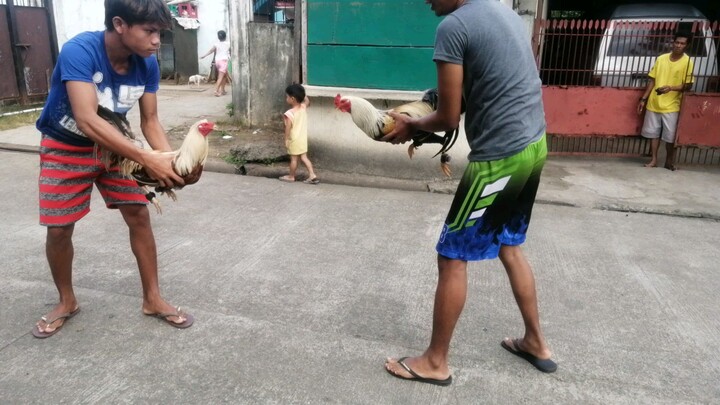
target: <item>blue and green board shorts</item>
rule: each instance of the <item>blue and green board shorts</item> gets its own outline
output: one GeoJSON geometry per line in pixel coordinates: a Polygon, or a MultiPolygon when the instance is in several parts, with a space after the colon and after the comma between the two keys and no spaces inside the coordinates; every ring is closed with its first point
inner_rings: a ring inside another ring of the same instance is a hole
{"type": "Polygon", "coordinates": [[[517,246],[524,242],[540,180],[541,172],[547,156],[546,138],[544,134],[541,139],[529,145],[519,153],[503,159],[492,161],[469,162],[457,190],[437,245],[436,249],[439,254],[447,258],[471,261],[497,258],[501,245],[517,246]]]}

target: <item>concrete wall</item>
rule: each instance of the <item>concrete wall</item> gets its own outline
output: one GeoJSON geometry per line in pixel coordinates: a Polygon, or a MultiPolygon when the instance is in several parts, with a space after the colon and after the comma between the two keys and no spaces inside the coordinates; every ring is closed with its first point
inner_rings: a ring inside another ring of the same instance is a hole
{"type": "Polygon", "coordinates": [[[54,1],[54,14],[58,44],[58,49],[61,49],[63,44],[76,35],[82,32],[89,31],[97,31],[104,30],[104,2],[95,0],[91,1],[65,0],[63,1],[54,1]]]}
{"type": "Polygon", "coordinates": [[[288,107],[285,101],[285,88],[292,83],[292,73],[293,63],[299,63],[295,57],[293,28],[287,25],[264,23],[251,23],[248,30],[250,47],[249,51],[250,87],[249,99],[251,103],[250,110],[250,121],[254,124],[263,124],[282,120],[281,115],[288,107]]]}
{"type": "MultiPolygon", "coordinates": [[[[200,23],[200,27],[197,31],[197,54],[199,58],[211,49],[217,41],[217,31],[224,30],[228,35],[228,40],[233,40],[230,38],[229,21],[229,14],[227,6],[228,0],[201,0],[198,5],[198,15],[200,23]]],[[[199,62],[199,74],[206,75],[210,74],[210,67],[213,56],[209,56],[199,62]]]]}

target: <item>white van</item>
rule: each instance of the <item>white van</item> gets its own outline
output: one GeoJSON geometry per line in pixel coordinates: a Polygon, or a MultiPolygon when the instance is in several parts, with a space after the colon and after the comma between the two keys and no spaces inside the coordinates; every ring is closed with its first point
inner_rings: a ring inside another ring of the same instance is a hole
{"type": "Polygon", "coordinates": [[[709,22],[703,14],[693,6],[685,4],[629,4],[617,7],[611,16],[602,39],[594,66],[593,77],[593,84],[608,87],[646,87],[648,78],[647,74],[652,67],[657,56],[671,51],[672,38],[675,32],[683,31],[693,35],[685,52],[689,55],[694,64],[693,74],[695,81],[692,90],[696,92],[719,91],[717,50],[713,40],[709,22]]]}

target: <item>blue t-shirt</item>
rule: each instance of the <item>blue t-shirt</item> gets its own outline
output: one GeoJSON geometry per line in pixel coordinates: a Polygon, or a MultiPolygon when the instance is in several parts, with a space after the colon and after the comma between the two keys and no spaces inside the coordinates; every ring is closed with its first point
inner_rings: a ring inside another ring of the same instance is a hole
{"type": "Polygon", "coordinates": [[[155,56],[144,58],[137,55],[131,55],[128,73],[122,75],[115,72],[108,58],[105,46],[104,31],[81,33],[67,42],[63,47],[52,75],[50,92],[43,110],[36,124],[37,129],[42,133],[62,142],[77,146],[90,146],[94,143],[77,128],[76,122],[73,116],[65,84],[68,81],[76,81],[94,83],[99,104],[124,116],[144,93],[155,93],[159,87],[159,67],[155,56]]]}

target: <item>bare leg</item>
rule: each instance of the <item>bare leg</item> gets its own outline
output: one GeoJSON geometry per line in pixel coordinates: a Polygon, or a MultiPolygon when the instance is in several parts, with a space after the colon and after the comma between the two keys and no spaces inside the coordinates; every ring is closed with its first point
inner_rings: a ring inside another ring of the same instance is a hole
{"type": "Polygon", "coordinates": [[[675,155],[675,144],[673,143],[666,143],[666,150],[667,154],[666,159],[665,168],[674,171],[678,168],[674,165],[675,155]]]}
{"type": "Polygon", "coordinates": [[[224,80],[225,73],[223,72],[218,72],[218,77],[216,83],[215,93],[213,93],[217,96],[221,95],[222,84],[224,80]]]}
{"type": "MultiPolygon", "coordinates": [[[[435,299],[433,318],[433,327],[430,345],[421,356],[405,359],[405,364],[419,375],[426,378],[445,379],[450,375],[448,363],[448,357],[450,342],[456,325],[465,303],[467,291],[467,261],[449,259],[438,255],[439,276],[435,299]]],[[[398,364],[396,359],[387,358],[385,366],[387,370],[394,374],[409,378],[413,378],[403,367],[398,364]]]]}
{"type": "MultiPolygon", "coordinates": [[[[143,302],[142,306],[143,312],[147,314],[160,313],[172,313],[177,310],[161,297],[159,288],[156,245],[151,225],[149,211],[145,205],[120,205],[119,209],[129,229],[130,243],[132,251],[137,260],[143,291],[143,302]]],[[[170,317],[169,320],[179,324],[185,321],[185,317],[170,317]]]]}
{"type": "Polygon", "coordinates": [[[289,177],[294,180],[296,176],[296,172],[298,164],[298,155],[291,155],[290,158],[291,158],[289,168],[289,177]]]}
{"type": "Polygon", "coordinates": [[[312,164],[307,156],[307,154],[303,154],[299,156],[301,161],[302,161],[306,168],[309,174],[309,179],[313,179],[317,177],[314,171],[312,164]]]}
{"type": "Polygon", "coordinates": [[[226,90],[225,86],[226,86],[228,77],[227,73],[224,73],[222,77],[222,81],[220,85],[220,93],[224,95],[225,93],[226,95],[226,90]]]}
{"type": "Polygon", "coordinates": [[[659,138],[653,138],[651,141],[651,157],[652,155],[651,161],[646,164],[645,163],[645,167],[656,167],[657,165],[657,160],[660,141],[659,138]]]}
{"type": "MultiPolygon", "coordinates": [[[[512,246],[502,245],[499,256],[505,268],[517,303],[525,325],[525,333],[518,349],[528,352],[541,359],[548,359],[552,356],[546,343],[540,327],[535,282],[531,267],[524,256],[520,246],[512,246]]],[[[513,345],[512,341],[506,338],[506,344],[513,345]]]]}
{"type": "MultiPolygon", "coordinates": [[[[46,319],[51,320],[64,313],[70,313],[74,311],[79,307],[72,286],[72,265],[74,254],[74,249],[72,241],[72,237],[74,230],[74,224],[72,225],[57,227],[48,227],[46,239],[46,255],[53,279],[59,294],[59,304],[55,306],[51,312],[45,315],[46,319]]],[[[42,320],[38,322],[38,329],[42,332],[51,332],[64,324],[64,319],[60,319],[48,325],[42,320]]]]}

